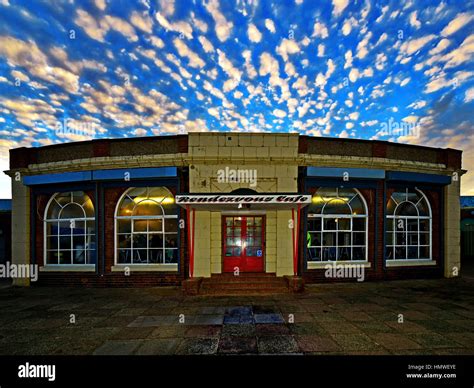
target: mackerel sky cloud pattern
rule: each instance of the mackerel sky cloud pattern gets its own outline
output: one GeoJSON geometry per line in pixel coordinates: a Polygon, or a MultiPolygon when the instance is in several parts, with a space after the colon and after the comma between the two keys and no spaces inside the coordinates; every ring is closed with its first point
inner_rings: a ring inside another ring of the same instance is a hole
{"type": "MultiPolygon", "coordinates": [[[[44,145],[97,138],[184,134],[192,131],[293,132],[315,136],[374,139],[464,150],[464,168],[474,171],[474,1],[389,1],[231,0],[175,1],[171,0],[109,1],[26,1],[0,0],[0,169],[8,170],[8,150],[15,147],[44,145]],[[58,126],[74,122],[81,131],[58,131],[58,126]],[[410,132],[399,130],[405,123],[415,126],[419,131],[410,132]],[[384,130],[394,123],[398,124],[389,131],[384,130]]],[[[474,195],[474,172],[463,176],[462,194],[474,195]]],[[[0,197],[10,197],[9,178],[5,175],[0,178],[0,197]]]]}

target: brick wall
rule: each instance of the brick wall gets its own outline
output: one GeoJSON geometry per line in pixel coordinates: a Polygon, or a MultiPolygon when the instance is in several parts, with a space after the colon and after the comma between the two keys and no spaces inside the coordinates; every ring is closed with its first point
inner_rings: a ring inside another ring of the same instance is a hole
{"type": "MultiPolygon", "coordinates": [[[[443,271],[443,259],[440,255],[441,249],[441,243],[439,237],[442,225],[440,224],[441,218],[439,206],[441,200],[439,192],[434,190],[423,190],[429,201],[432,208],[432,244],[433,259],[437,261],[437,266],[401,267],[396,267],[384,268],[384,220],[383,215],[386,204],[383,196],[384,186],[383,181],[378,181],[376,189],[359,189],[367,203],[369,213],[368,236],[368,261],[372,264],[370,268],[365,268],[365,280],[399,279],[420,278],[433,278],[442,277],[443,271]],[[376,224],[377,226],[377,243],[376,240],[376,224]],[[377,215],[375,210],[377,207],[377,215]]],[[[307,283],[320,282],[352,282],[357,280],[353,279],[325,278],[325,269],[309,269],[301,273],[307,283]]],[[[305,239],[300,236],[300,254],[299,256],[300,268],[304,268],[304,260],[303,253],[306,248],[305,239]]],[[[387,199],[389,198],[394,189],[387,189],[387,199]]],[[[310,188],[309,192],[312,196],[318,188],[310,188]]],[[[301,230],[304,230],[304,219],[302,219],[301,230]]]]}
{"type": "MultiPolygon", "coordinates": [[[[180,273],[160,272],[131,272],[130,276],[126,276],[121,272],[111,272],[111,268],[114,264],[114,213],[117,202],[127,188],[123,187],[116,187],[103,189],[104,208],[99,207],[99,226],[96,236],[96,242],[99,273],[91,272],[40,272],[37,285],[51,286],[55,285],[70,286],[83,286],[106,287],[110,286],[129,287],[144,287],[164,285],[179,285],[185,276],[185,257],[187,257],[185,231],[180,234],[180,273]],[[100,232],[103,226],[105,239],[102,245],[102,236],[100,232]],[[103,263],[102,257],[105,261],[105,273],[102,273],[103,263]],[[101,211],[104,211],[104,226],[102,222],[101,211]],[[104,246],[104,252],[102,252],[101,246],[104,246]]],[[[37,207],[36,218],[35,245],[36,251],[36,262],[40,267],[44,265],[43,251],[44,247],[44,237],[43,218],[46,205],[50,198],[50,194],[39,194],[35,203],[37,207]]],[[[95,191],[84,191],[90,196],[95,206],[99,206],[95,195],[95,191]]],[[[184,212],[181,208],[179,218],[185,218],[184,212]]],[[[170,187],[171,192],[176,195],[176,188],[170,187]]]]}

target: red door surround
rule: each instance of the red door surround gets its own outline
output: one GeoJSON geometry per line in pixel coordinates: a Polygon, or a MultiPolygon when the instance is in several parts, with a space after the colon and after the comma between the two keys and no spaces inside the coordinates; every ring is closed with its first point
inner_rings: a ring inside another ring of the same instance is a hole
{"type": "Polygon", "coordinates": [[[264,272],[264,255],[265,243],[264,239],[265,233],[265,216],[223,216],[222,220],[223,228],[223,272],[234,272],[237,270],[240,272],[264,272]]]}

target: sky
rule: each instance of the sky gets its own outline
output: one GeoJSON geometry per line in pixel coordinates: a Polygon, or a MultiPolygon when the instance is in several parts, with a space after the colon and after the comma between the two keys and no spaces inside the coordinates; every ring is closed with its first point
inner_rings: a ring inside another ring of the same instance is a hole
{"type": "MultiPolygon", "coordinates": [[[[474,1],[435,1],[263,0],[210,0],[196,1],[164,0],[26,1],[0,0],[0,170],[8,170],[8,149],[25,146],[29,147],[100,138],[116,138],[182,134],[199,131],[270,132],[296,132],[304,135],[381,140],[463,150],[463,168],[472,171],[462,177],[462,194],[474,196],[474,1]]],[[[11,198],[10,177],[0,173],[0,198],[11,198]]]]}

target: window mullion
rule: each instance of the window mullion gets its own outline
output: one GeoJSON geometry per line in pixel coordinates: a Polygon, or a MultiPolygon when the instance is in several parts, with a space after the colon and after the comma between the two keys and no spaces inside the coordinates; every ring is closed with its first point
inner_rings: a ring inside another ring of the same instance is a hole
{"type": "MultiPolygon", "coordinates": [[[[162,215],[162,243],[163,247],[162,252],[162,263],[164,264],[166,263],[165,256],[166,252],[165,247],[165,231],[166,233],[165,224],[165,219],[162,215]]],[[[164,211],[163,214],[164,216],[164,211]]]]}
{"type": "Polygon", "coordinates": [[[350,252],[350,259],[352,262],[353,258],[353,248],[354,244],[353,233],[353,219],[351,216],[350,221],[350,245],[351,243],[350,252]]]}
{"type": "Polygon", "coordinates": [[[149,220],[146,220],[147,225],[146,234],[146,250],[147,264],[151,263],[150,262],[150,258],[149,260],[150,255],[149,240],[150,235],[149,230],[149,220]]]}

